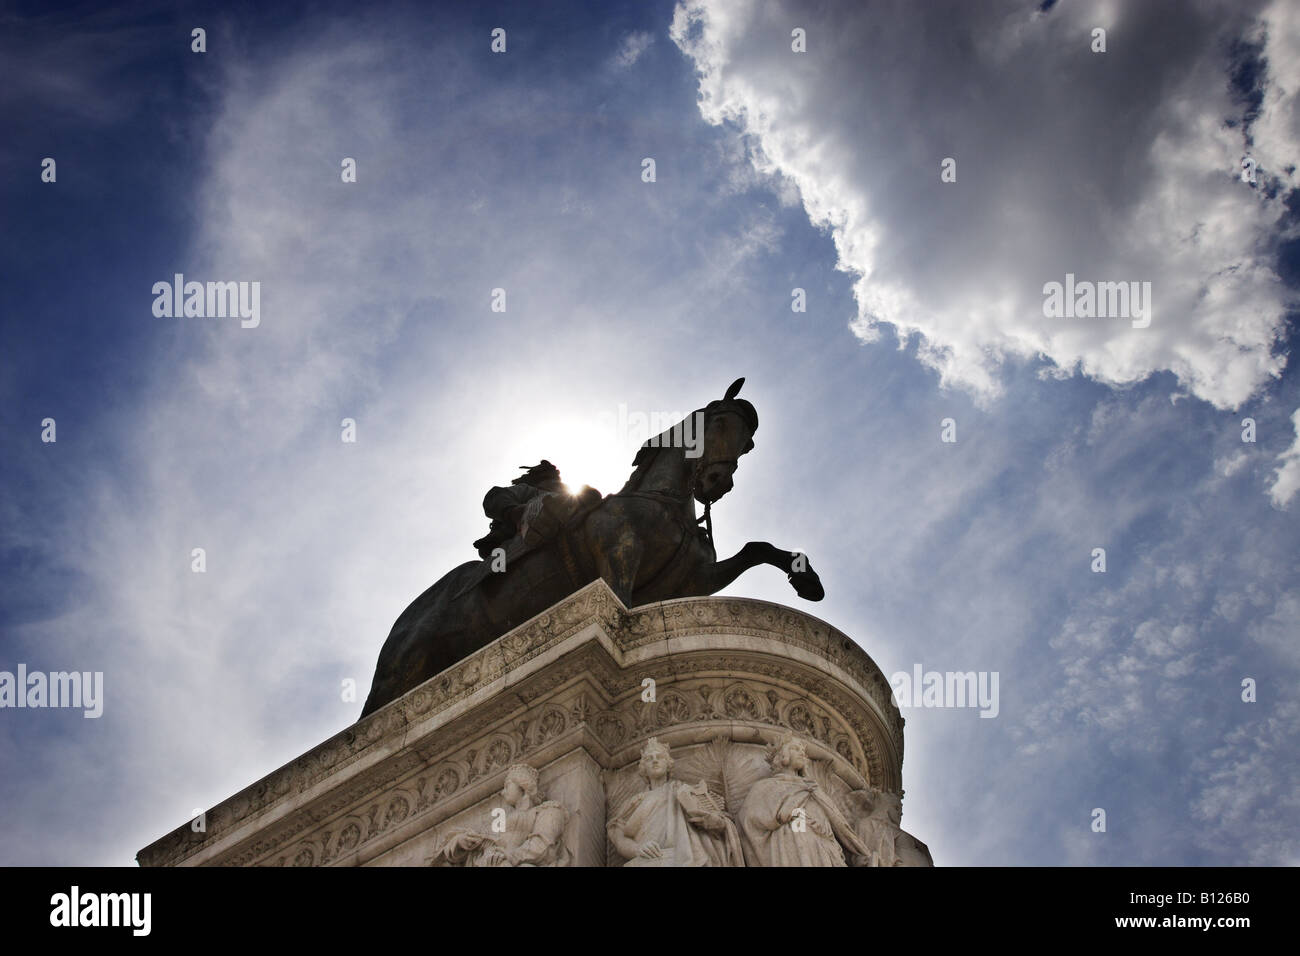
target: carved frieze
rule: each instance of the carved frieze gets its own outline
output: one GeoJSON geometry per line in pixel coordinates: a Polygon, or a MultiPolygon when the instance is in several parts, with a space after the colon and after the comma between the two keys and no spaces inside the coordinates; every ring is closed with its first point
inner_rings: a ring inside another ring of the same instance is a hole
{"type": "Polygon", "coordinates": [[[825,623],[787,608],[744,599],[692,598],[626,611],[599,580],[212,809],[205,834],[183,826],[140,852],[142,865],[331,865],[373,855],[373,848],[430,828],[500,788],[511,765],[553,759],[568,748],[583,747],[611,771],[625,766],[652,736],[672,740],[721,734],[726,739],[768,740],[787,731],[807,741],[847,788],[901,788],[902,722],[883,676],[860,648],[825,623]],[[642,681],[650,676],[658,686],[654,701],[642,700],[642,681]],[[618,655],[636,657],[636,665],[620,664],[618,655]],[[491,695],[484,688],[506,686],[491,695]]]}

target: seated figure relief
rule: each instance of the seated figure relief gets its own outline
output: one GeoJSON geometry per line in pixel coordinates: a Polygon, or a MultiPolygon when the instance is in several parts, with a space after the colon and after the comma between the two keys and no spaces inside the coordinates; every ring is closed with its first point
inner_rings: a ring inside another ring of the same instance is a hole
{"type": "Polygon", "coordinates": [[[744,861],[737,828],[725,811],[723,801],[701,781],[694,785],[670,778],[674,763],[669,748],[652,737],[642,750],[638,769],[647,789],[624,800],[607,824],[607,836],[626,866],[744,866],[744,861]]]}
{"type": "Polygon", "coordinates": [[[538,771],[526,764],[516,764],[508,768],[501,796],[505,806],[494,808],[493,821],[486,832],[465,828],[453,829],[442,841],[427,864],[434,866],[566,866],[571,864],[571,856],[563,841],[570,812],[558,802],[545,800],[540,790],[538,771]]]}

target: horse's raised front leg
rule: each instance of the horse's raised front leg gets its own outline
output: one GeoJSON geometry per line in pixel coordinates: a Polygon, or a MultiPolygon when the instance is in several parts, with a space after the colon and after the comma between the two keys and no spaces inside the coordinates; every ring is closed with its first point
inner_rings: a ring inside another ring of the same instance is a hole
{"type": "Polygon", "coordinates": [[[799,596],[811,601],[820,601],[824,596],[824,590],[819,578],[804,554],[782,550],[767,542],[749,542],[733,557],[716,562],[701,569],[690,582],[691,594],[706,595],[715,593],[728,585],[746,571],[762,564],[770,565],[786,572],[789,580],[799,596]]]}

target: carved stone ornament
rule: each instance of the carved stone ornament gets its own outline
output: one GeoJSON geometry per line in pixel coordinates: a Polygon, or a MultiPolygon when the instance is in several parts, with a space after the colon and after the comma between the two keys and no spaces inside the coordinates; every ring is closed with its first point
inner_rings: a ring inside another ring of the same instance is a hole
{"type": "Polygon", "coordinates": [[[501,796],[504,806],[492,809],[492,821],[485,830],[455,828],[448,833],[428,862],[432,866],[565,866],[570,864],[570,855],[564,844],[564,832],[569,819],[569,811],[558,802],[545,800],[541,794],[537,770],[526,764],[515,764],[508,768],[501,796]]]}
{"type": "Polygon", "coordinates": [[[638,768],[647,788],[625,800],[607,825],[609,840],[626,866],[678,866],[719,867],[744,865],[738,833],[734,822],[727,813],[723,799],[711,791],[703,780],[692,785],[670,777],[674,764],[669,748],[652,737],[642,751],[638,768]]]}
{"type": "Polygon", "coordinates": [[[870,851],[847,821],[831,796],[812,775],[805,743],[793,734],[785,734],[773,747],[769,758],[774,775],[758,781],[750,788],[740,814],[745,859],[748,866],[827,866],[866,865],[870,851]]]}
{"type": "MultiPolygon", "coordinates": [[[[824,622],[790,608],[742,598],[683,598],[628,610],[600,579],[208,810],[204,829],[183,824],[139,852],[142,866],[298,866],[543,865],[617,866],[654,857],[640,850],[649,839],[672,848],[675,865],[775,865],[819,859],[832,866],[871,860],[875,804],[867,791],[902,791],[903,722],[883,675],[860,646],[824,622]],[[680,840],[651,832],[649,805],[660,801],[685,821],[680,840]],[[653,785],[637,771],[646,753],[662,752],[673,771],[653,785]],[[768,764],[770,744],[787,736],[803,747],[804,767],[789,752],[768,764]],[[657,786],[669,789],[675,803],[650,795],[657,786]],[[634,843],[636,852],[622,853],[614,836],[634,843]],[[534,791],[533,769],[546,781],[544,794],[534,791]],[[563,817],[563,841],[547,842],[563,817]]],[[[894,857],[928,866],[925,846],[900,830],[894,837],[894,857]]],[[[875,860],[886,860],[887,835],[876,842],[875,860]]]]}
{"type": "Polygon", "coordinates": [[[867,866],[880,867],[909,866],[934,866],[928,848],[913,836],[900,828],[903,793],[870,788],[849,793],[849,801],[856,811],[853,828],[867,848],[867,866]]]}

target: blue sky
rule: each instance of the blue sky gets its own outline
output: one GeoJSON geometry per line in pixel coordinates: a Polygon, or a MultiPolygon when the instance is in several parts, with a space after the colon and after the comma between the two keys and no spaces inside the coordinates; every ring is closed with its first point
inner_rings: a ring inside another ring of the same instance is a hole
{"type": "Polygon", "coordinates": [[[1000,713],[908,708],[904,822],[944,864],[1293,864],[1300,862],[1298,385],[1289,361],[1295,318],[1300,13],[1289,3],[815,5],[679,3],[417,6],[19,8],[0,28],[2,262],[0,670],[103,670],[105,715],[0,709],[0,863],[130,865],[137,849],[356,720],[361,705],[338,699],[343,678],[367,687],[390,624],[416,594],[472,552],[483,491],[543,457],[608,493],[626,478],[636,441],[601,424],[616,409],[689,412],[743,374],[762,426],[713,522],[722,553],[755,539],[806,550],[827,587],[824,603],[802,603],[772,569],[754,570],[724,592],[796,605],[852,635],[885,671],[999,671],[1000,713]],[[154,317],[152,284],[180,272],[192,279],[260,281],[262,321],[154,317]],[[1065,277],[1153,283],[1153,320],[1045,318],[1042,286],[1065,277]],[[1258,160],[1257,183],[1240,181],[1241,156],[1258,160]],[[190,52],[194,26],[207,29],[207,53],[190,52]],[[341,183],[342,158],[357,160],[357,183],[341,183]],[[1258,680],[1258,702],[1241,701],[1242,678],[1258,680]],[[341,419],[356,419],[358,441],[340,442],[341,419]],[[207,551],[207,573],[190,572],[193,547],[207,551]],[[956,158],[957,182],[939,181],[943,158],[956,158]],[[807,53],[790,50],[792,28],[807,30],[807,53]],[[504,55],[488,49],[496,26],[508,31],[504,55]],[[57,182],[40,181],[42,158],[57,160],[57,182]],[[40,441],[43,418],[57,420],[57,443],[40,441]],[[1106,574],[1089,570],[1095,547],[1107,549],[1106,574]],[[942,419],[955,419],[957,443],[940,442],[942,419]],[[1091,831],[1094,807],[1107,809],[1107,833],[1091,831]],[[1091,52],[1093,28],[1107,30],[1107,52],[1091,52]],[[491,312],[491,289],[506,289],[506,312],[491,312]],[[807,312],[791,312],[793,288],[806,289],[807,312]]]}

